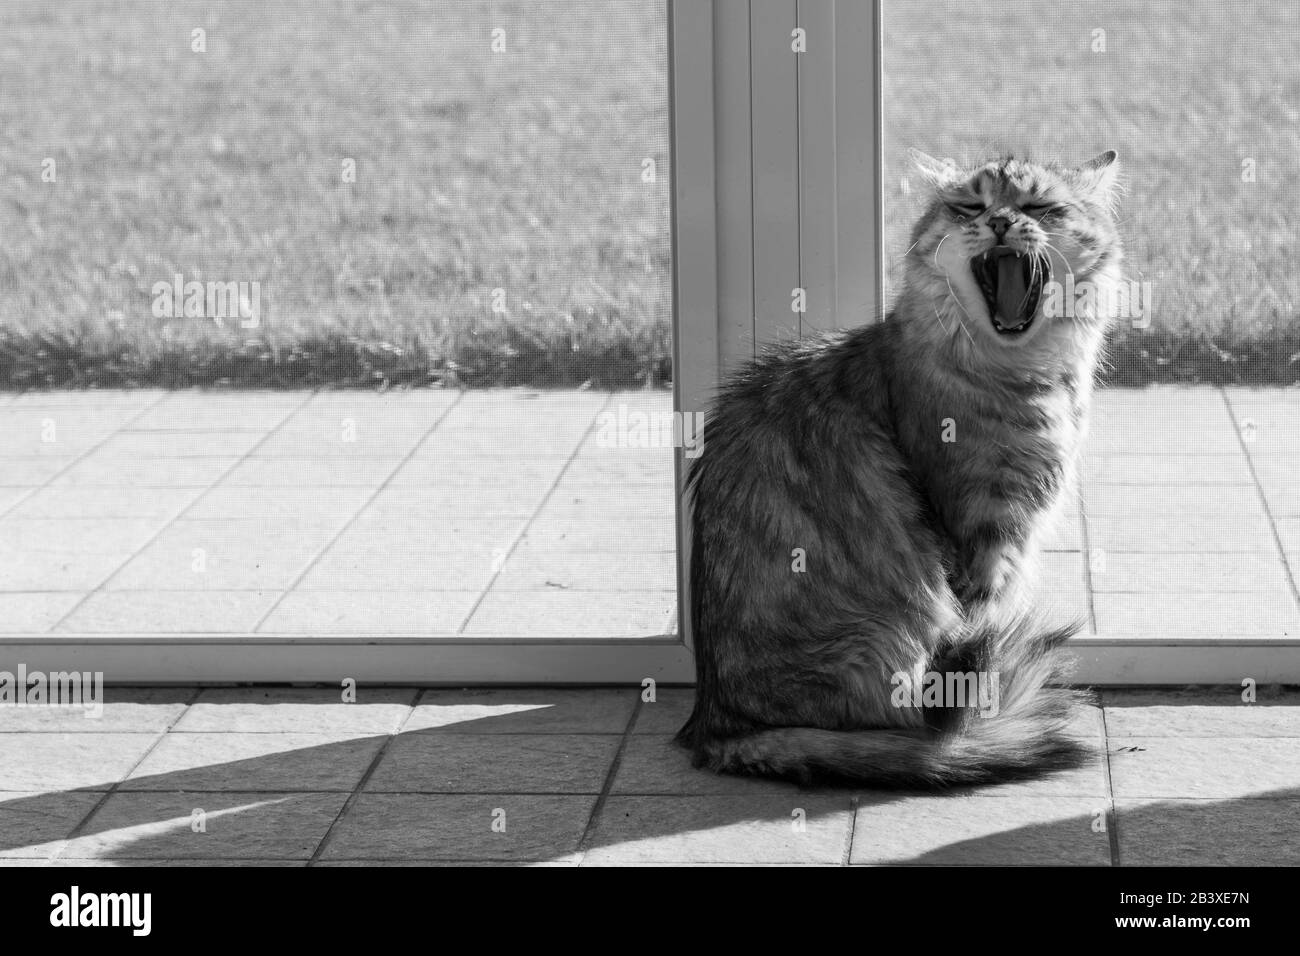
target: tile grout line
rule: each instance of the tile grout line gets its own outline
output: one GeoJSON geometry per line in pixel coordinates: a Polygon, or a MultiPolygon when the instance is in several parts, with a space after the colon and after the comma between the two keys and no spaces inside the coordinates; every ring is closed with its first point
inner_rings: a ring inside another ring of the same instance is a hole
{"type": "Polygon", "coordinates": [[[842,852],[840,866],[850,866],[856,831],[856,823],[860,802],[859,794],[853,793],[850,797],[850,823],[848,835],[842,852]]]}
{"type": "Polygon", "coordinates": [[[1282,564],[1296,609],[1300,611],[1300,593],[1271,509],[1242,434],[1240,424],[1237,419],[1226,392],[1222,386],[1218,386],[1219,393],[1235,432],[1239,447],[1244,457],[1262,509],[1269,526],[1278,557],[1282,564]]]}
{"type": "Polygon", "coordinates": [[[135,763],[121,775],[68,834],[62,842],[63,846],[48,858],[48,862],[64,859],[64,852],[71,844],[73,840],[80,837],[89,825],[92,819],[112,797],[122,792],[120,787],[148,758],[186,714],[201,695],[203,688],[196,686],[191,688],[191,696],[179,713],[172,719],[135,763]]]}
{"type": "Polygon", "coordinates": [[[1080,527],[1083,564],[1083,577],[1089,628],[1092,635],[1098,634],[1096,621],[1094,583],[1092,578],[1091,557],[1091,543],[1086,511],[1082,478],[1076,478],[1078,498],[1078,515],[1080,527]]]}
{"type": "Polygon", "coordinates": [[[49,487],[53,482],[93,454],[119,434],[127,430],[129,426],[165,402],[171,393],[165,392],[154,401],[127,418],[123,424],[70,460],[66,465],[55,472],[39,485],[33,487],[24,495],[0,510],[0,518],[6,517],[41,491],[49,487]]]}
{"type": "Polygon", "coordinates": [[[1110,758],[1110,740],[1106,717],[1106,709],[1103,697],[1099,702],[1102,722],[1105,776],[1108,802],[1107,813],[1107,830],[1110,854],[1111,866],[1118,867],[1122,866],[1119,838],[1119,820],[1115,800],[1110,758]]]}
{"type": "Polygon", "coordinates": [[[156,531],[92,588],[88,590],[74,605],[47,629],[46,633],[53,634],[95,595],[104,592],[105,586],[115,578],[130,564],[195,507],[195,505],[216,488],[260,447],[273,436],[299,411],[309,403],[316,394],[314,389],[304,400],[287,413],[274,427],[269,430],[241,456],[211,482],[204,486],[197,496],[181,509],[163,522],[156,531]]]}
{"type": "Polygon", "coordinates": [[[414,687],[412,697],[406,713],[389,734],[337,813],[305,864],[309,867],[318,862],[325,851],[339,823],[356,803],[368,782],[372,777],[394,741],[398,738],[411,718],[424,692],[420,687],[414,687]]]}
{"type": "Polygon", "coordinates": [[[635,705],[627,723],[601,788],[578,843],[579,865],[583,862],[589,849],[588,845],[598,818],[603,811],[617,774],[621,767],[626,750],[633,736],[632,732],[638,720],[644,705],[642,698],[638,691],[635,705]]]}
{"type": "Polygon", "coordinates": [[[456,632],[457,636],[463,635],[470,622],[495,584],[507,564],[553,495],[595,427],[601,415],[605,413],[612,401],[615,393],[609,392],[605,401],[593,416],[545,494],[523,525],[475,602],[463,619],[456,632]]]}
{"type": "Polygon", "coordinates": [[[289,594],[293,593],[338,541],[354,526],[361,516],[391,484],[396,475],[408,464],[447,418],[461,403],[465,395],[465,391],[460,391],[452,402],[442,409],[430,426],[361,503],[354,512],[317,551],[302,569],[280,593],[278,597],[249,629],[249,633],[257,634],[289,594]]]}

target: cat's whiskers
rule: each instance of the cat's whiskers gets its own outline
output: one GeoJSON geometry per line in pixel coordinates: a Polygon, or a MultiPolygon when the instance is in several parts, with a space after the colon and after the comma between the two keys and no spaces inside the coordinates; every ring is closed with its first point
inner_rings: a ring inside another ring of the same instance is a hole
{"type": "MultiPolygon", "coordinates": [[[[946,232],[936,246],[933,256],[934,266],[943,276],[949,291],[949,295],[958,306],[961,311],[970,317],[967,311],[952,287],[951,282],[946,270],[938,262],[939,252],[944,242],[951,234],[946,232]]],[[[956,320],[973,345],[975,340],[962,320],[961,315],[955,315],[956,320]]],[[[941,319],[940,326],[944,328],[945,335],[949,334],[941,319]]],[[[940,315],[936,306],[936,316],[940,315]]]]}
{"type": "MultiPolygon", "coordinates": [[[[949,295],[958,306],[961,311],[974,321],[965,308],[953,289],[949,278],[945,271],[944,276],[949,291],[949,295]]],[[[965,324],[960,315],[955,316],[958,323],[967,336],[974,346],[974,339],[965,324]]]]}

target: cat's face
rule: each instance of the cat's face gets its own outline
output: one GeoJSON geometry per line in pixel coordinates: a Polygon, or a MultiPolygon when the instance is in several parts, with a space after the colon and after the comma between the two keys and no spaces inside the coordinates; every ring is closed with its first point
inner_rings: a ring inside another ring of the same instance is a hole
{"type": "Polygon", "coordinates": [[[1114,217],[1116,154],[1110,150],[1078,168],[1041,165],[1017,159],[999,160],[971,170],[961,170],[916,152],[913,158],[932,191],[931,204],[914,232],[908,267],[908,283],[922,283],[943,306],[935,309],[946,336],[950,329],[944,320],[959,323],[973,343],[983,348],[1021,347],[1038,340],[1065,338],[1083,328],[1100,327],[1109,317],[1104,306],[1121,252],[1114,217]],[[1099,286],[1086,300],[1082,291],[1090,284],[1099,286]]]}

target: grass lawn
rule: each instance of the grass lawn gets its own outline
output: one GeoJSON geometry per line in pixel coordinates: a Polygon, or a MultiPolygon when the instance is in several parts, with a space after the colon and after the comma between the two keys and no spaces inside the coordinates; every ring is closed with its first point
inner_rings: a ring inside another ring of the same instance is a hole
{"type": "MultiPolygon", "coordinates": [[[[660,0],[373,0],[96,0],[60,5],[8,0],[0,19],[0,388],[156,385],[664,385],[672,376],[665,17],[660,0]],[[187,280],[260,283],[261,325],[154,317],[153,285],[179,274],[187,280]],[[191,50],[194,29],[206,30],[206,53],[191,50]],[[43,161],[53,158],[58,181],[43,182],[43,161]],[[643,182],[644,160],[657,163],[655,182],[643,182]],[[497,26],[506,50],[490,49],[497,26]]],[[[887,0],[885,41],[885,211],[890,260],[900,255],[920,201],[902,190],[906,146],[965,160],[1007,148],[1078,161],[1113,146],[1128,170],[1124,220],[1131,277],[1153,282],[1156,299],[1152,328],[1117,332],[1109,377],[1122,385],[1161,381],[1300,381],[1300,322],[1293,197],[1300,151],[1300,8],[1273,2],[1109,2],[1047,5],[1005,0],[887,0]],[[1106,52],[1091,50],[1096,29],[1105,30],[1106,52]],[[1254,160],[1254,182],[1242,182],[1244,159],[1254,160]]]]}

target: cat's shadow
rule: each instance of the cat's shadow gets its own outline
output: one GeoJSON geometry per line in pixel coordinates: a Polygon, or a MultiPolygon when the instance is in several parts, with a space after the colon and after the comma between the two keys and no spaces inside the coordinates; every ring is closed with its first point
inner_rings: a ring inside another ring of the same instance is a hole
{"type": "Polygon", "coordinates": [[[994,810],[995,824],[968,838],[961,801],[979,789],[914,802],[913,794],[826,787],[803,789],[782,782],[727,779],[694,769],[666,733],[682,713],[681,697],[662,708],[640,703],[636,731],[627,735],[563,734],[567,717],[580,718],[581,696],[561,695],[557,704],[388,735],[360,735],[252,758],[210,762],[198,767],[41,794],[0,792],[0,856],[31,859],[54,853],[56,861],[72,864],[83,858],[116,863],[150,861],[237,862],[360,859],[542,861],[618,861],[674,862],[763,860],[771,847],[774,861],[800,860],[802,839],[823,840],[810,857],[830,863],[840,842],[848,859],[848,820],[857,806],[856,861],[920,865],[1039,864],[1297,864],[1300,848],[1259,837],[1300,829],[1300,786],[1223,800],[1132,802],[1099,829],[1097,811],[1076,798],[1054,798],[1040,794],[1038,823],[1015,817],[1015,796],[994,810]],[[400,752],[404,778],[398,786],[370,766],[386,740],[385,760],[400,752]],[[475,780],[506,780],[518,772],[512,796],[447,792],[473,788],[475,780]],[[616,771],[595,786],[579,784],[589,770],[617,746],[616,771]],[[883,841],[897,851],[869,852],[873,832],[913,828],[916,838],[883,841]],[[503,808],[509,817],[506,841],[492,831],[493,812],[503,808]],[[516,756],[491,769],[509,740],[516,756]],[[371,767],[360,795],[349,798],[351,787],[371,767]],[[321,854],[320,843],[341,812],[341,817],[321,854]],[[804,829],[792,825],[792,807],[804,817],[804,829]],[[206,823],[196,830],[192,815],[200,807],[206,823]],[[530,784],[528,766],[545,768],[530,784]],[[572,779],[575,793],[554,793],[572,779]]]}

